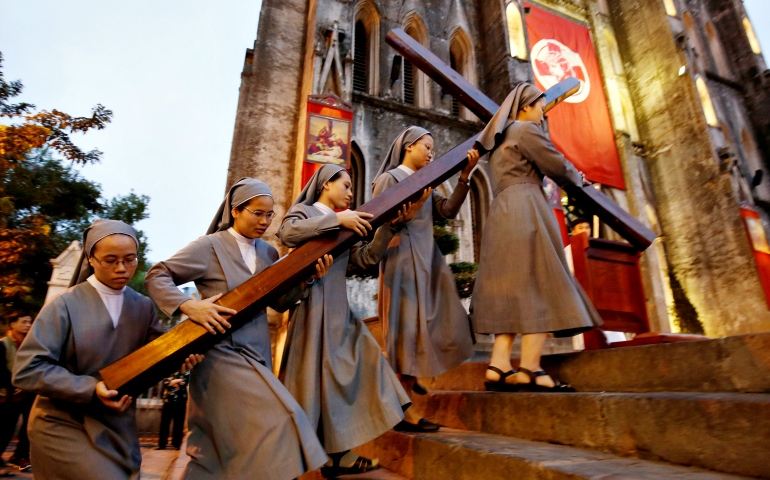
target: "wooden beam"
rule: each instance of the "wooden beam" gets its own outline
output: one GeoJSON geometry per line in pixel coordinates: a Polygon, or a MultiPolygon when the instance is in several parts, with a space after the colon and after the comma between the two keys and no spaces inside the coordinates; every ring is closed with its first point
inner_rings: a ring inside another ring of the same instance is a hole
{"type": "MultiPolygon", "coordinates": [[[[336,258],[362,239],[351,230],[341,229],[311,241],[296,249],[277,263],[269,267],[225,295],[217,303],[238,311],[229,320],[232,326],[228,333],[244,325],[270,304],[272,300],[285,294],[315,272],[315,262],[325,254],[331,254],[336,258]]],[[[202,326],[190,321],[184,321],[162,336],[133,353],[102,369],[100,373],[107,387],[132,396],[140,394],[180,367],[186,356],[195,353],[202,353],[223,339],[227,334],[209,334],[202,326]]],[[[369,221],[375,229],[396,216],[401,205],[419,198],[425,188],[438,186],[467,165],[467,151],[474,147],[477,134],[432,162],[424,168],[395,185],[357,209],[374,215],[369,221]]],[[[574,84],[557,84],[546,92],[546,100],[551,107],[562,101],[567,90],[574,89],[574,84]]]]}
{"type": "MultiPolygon", "coordinates": [[[[222,297],[217,303],[239,311],[228,320],[232,325],[230,332],[250,321],[259,312],[267,307],[270,301],[283,295],[315,272],[315,262],[325,254],[329,253],[336,257],[348,250],[362,238],[351,230],[341,229],[302,245],[280,261],[261,272],[222,297]]],[[[177,370],[187,356],[193,353],[202,353],[223,339],[225,334],[210,335],[203,327],[190,321],[184,321],[162,336],[133,353],[101,370],[100,374],[108,387],[133,396],[140,394],[172,372],[177,370]]],[[[407,179],[386,190],[383,194],[356,209],[374,215],[369,221],[375,229],[394,217],[402,204],[419,198],[423,190],[429,186],[436,187],[467,165],[467,151],[473,147],[476,135],[445,154],[407,179]]]]}
{"type": "MultiPolygon", "coordinates": [[[[421,70],[483,121],[488,122],[499,108],[497,104],[465,79],[457,72],[443,62],[428,49],[408,35],[404,30],[397,28],[387,33],[386,42],[414,65],[421,70]]],[[[656,238],[655,233],[644,225],[635,217],[621,208],[607,196],[592,186],[566,186],[565,190],[581,208],[597,216],[638,249],[643,252],[656,238]]],[[[561,101],[554,101],[554,96],[559,95],[553,90],[561,85],[563,98],[573,94],[571,90],[578,81],[574,79],[568,79],[548,90],[552,93],[551,101],[546,108],[546,112],[561,101]]]]}

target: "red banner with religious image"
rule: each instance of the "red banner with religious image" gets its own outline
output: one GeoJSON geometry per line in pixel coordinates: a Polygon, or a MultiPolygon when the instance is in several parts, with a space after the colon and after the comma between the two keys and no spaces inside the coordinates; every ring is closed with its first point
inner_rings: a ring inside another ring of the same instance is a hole
{"type": "Polygon", "coordinates": [[[625,189],[615,138],[599,68],[589,28],[528,3],[524,3],[530,10],[526,18],[530,49],[530,57],[537,85],[541,90],[546,90],[565,78],[574,77],[581,81],[581,90],[548,114],[549,132],[554,145],[591,181],[617,188],[625,189]]]}
{"type": "Polygon", "coordinates": [[[354,115],[352,107],[334,95],[310,95],[307,100],[307,114],[306,137],[304,147],[305,151],[302,176],[302,188],[306,184],[315,172],[325,164],[335,164],[350,169],[351,124],[354,115]]]}

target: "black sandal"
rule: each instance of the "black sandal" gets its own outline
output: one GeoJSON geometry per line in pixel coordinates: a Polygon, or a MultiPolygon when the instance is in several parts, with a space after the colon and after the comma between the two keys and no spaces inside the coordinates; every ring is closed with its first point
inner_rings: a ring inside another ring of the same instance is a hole
{"type": "Polygon", "coordinates": [[[507,372],[504,372],[499,368],[492,366],[488,366],[488,370],[492,370],[500,375],[500,379],[496,381],[485,381],[485,387],[487,391],[508,392],[518,391],[520,385],[516,384],[512,384],[505,382],[506,378],[517,373],[513,369],[507,372]]]}
{"type": "Polygon", "coordinates": [[[325,466],[321,468],[321,474],[324,478],[329,479],[336,478],[341,475],[347,475],[358,474],[380,469],[380,465],[374,465],[372,461],[368,459],[359,456],[357,460],[349,467],[340,467],[339,462],[342,456],[335,456],[330,458],[332,458],[333,464],[331,467],[325,466]]]}
{"type": "Polygon", "coordinates": [[[428,393],[426,388],[419,383],[420,382],[415,382],[412,389],[413,392],[418,395],[425,395],[428,393]]]}
{"type": "Polygon", "coordinates": [[[563,393],[568,392],[575,392],[574,388],[552,377],[555,385],[554,387],[547,387],[536,384],[536,377],[543,376],[550,376],[547,372],[543,371],[531,372],[530,370],[520,367],[518,371],[525,374],[530,377],[530,382],[526,383],[518,383],[518,391],[535,392],[559,392],[563,393]]]}

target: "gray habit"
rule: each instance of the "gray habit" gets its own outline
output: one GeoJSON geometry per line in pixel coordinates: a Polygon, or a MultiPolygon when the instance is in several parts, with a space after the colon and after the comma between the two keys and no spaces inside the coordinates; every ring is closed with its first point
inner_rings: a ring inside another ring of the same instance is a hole
{"type": "MultiPolygon", "coordinates": [[[[395,372],[418,377],[433,377],[455,367],[473,355],[473,348],[468,316],[457,293],[454,277],[433,238],[433,215],[445,218],[455,218],[468,192],[468,186],[459,182],[449,200],[434,191],[432,197],[427,200],[415,217],[404,225],[391,241],[380,265],[378,312],[382,323],[388,361],[395,372]]],[[[374,192],[375,197],[390,187],[407,178],[409,174],[395,167],[382,175],[375,181],[374,192]]]]}
{"type": "MultiPolygon", "coordinates": [[[[204,360],[192,370],[189,389],[188,422],[190,433],[187,443],[187,454],[191,457],[182,479],[291,479],[323,465],[327,457],[303,411],[272,372],[270,336],[266,311],[262,311],[250,322],[228,336],[205,354],[204,360]]],[[[169,315],[174,314],[182,303],[189,299],[176,286],[193,280],[204,299],[233,289],[253,276],[242,258],[236,239],[227,231],[221,231],[195,240],[168,260],[155,265],[146,275],[145,286],[160,308],[169,315]]],[[[256,275],[279,259],[277,249],[258,239],[256,275]]],[[[273,307],[283,311],[300,297],[301,290],[295,289],[273,307]]]]}
{"type": "Polygon", "coordinates": [[[31,457],[35,478],[41,480],[138,479],[141,462],[140,448],[136,431],[135,402],[126,412],[118,413],[108,408],[95,397],[95,386],[100,381],[99,370],[136,350],[162,333],[154,306],[149,299],[126,287],[121,313],[116,328],[98,292],[87,282],[72,287],[55,298],[40,312],[17,354],[14,370],[14,386],[38,395],[30,414],[28,430],[31,447],[31,457]]]}
{"type": "Polygon", "coordinates": [[[492,152],[490,159],[494,196],[482,237],[481,256],[471,306],[474,330],[479,333],[533,333],[554,332],[556,336],[569,336],[602,324],[601,318],[569,270],[557,221],[543,191],[542,177],[546,175],[560,185],[581,183],[580,174],[553,145],[539,126],[532,122],[517,121],[505,130],[503,143],[492,152]]]}
{"type": "MultiPolygon", "coordinates": [[[[357,243],[350,251],[336,258],[328,274],[310,287],[310,293],[293,311],[281,369],[281,375],[287,388],[306,412],[311,424],[317,428],[327,453],[342,452],[363,444],[381,435],[403,419],[403,407],[411,403],[396,376],[383,356],[379,345],[361,319],[356,318],[350,310],[347,298],[345,274],[349,261],[363,268],[377,264],[393,236],[393,230],[388,226],[382,226],[376,233],[372,242],[368,244],[357,243]]],[[[325,215],[315,207],[299,203],[294,205],[287,214],[277,235],[286,246],[296,247],[322,234],[339,229],[336,214],[325,215]]]]}

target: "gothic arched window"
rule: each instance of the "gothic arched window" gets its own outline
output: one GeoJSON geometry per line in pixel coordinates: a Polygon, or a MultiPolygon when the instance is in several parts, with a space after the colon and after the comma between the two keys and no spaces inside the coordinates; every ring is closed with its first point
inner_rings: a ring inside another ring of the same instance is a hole
{"type": "MultiPolygon", "coordinates": [[[[474,51],[469,38],[462,28],[457,27],[451,34],[449,39],[450,43],[450,66],[461,75],[470,83],[476,85],[475,58],[474,51]]],[[[452,102],[452,115],[460,117],[464,119],[472,120],[476,117],[458,102],[453,97],[452,102]]]]}
{"type": "Polygon", "coordinates": [[[719,124],[715,110],[706,84],[702,77],[698,76],[696,79],[696,86],[701,102],[706,121],[709,126],[717,127],[719,124]]]}
{"type": "MultiPolygon", "coordinates": [[[[422,72],[414,66],[404,57],[403,64],[403,98],[405,102],[422,108],[430,108],[431,103],[430,98],[430,93],[429,78],[422,72]]],[[[423,21],[417,13],[412,12],[404,19],[404,31],[410,36],[424,46],[430,48],[427,29],[423,21]]]]}
{"type": "Polygon", "coordinates": [[[663,1],[667,15],[674,17],[676,17],[677,13],[677,10],[673,0],[663,0],[663,1]]]}
{"type": "Polygon", "coordinates": [[[698,64],[703,60],[703,48],[698,35],[693,18],[689,12],[684,12],[683,17],[683,21],[689,42],[691,47],[695,53],[695,60],[693,63],[698,72],[702,66],[698,64]]]}
{"type": "Polygon", "coordinates": [[[349,173],[351,177],[353,193],[353,199],[348,207],[353,210],[365,203],[365,195],[366,191],[365,187],[366,181],[364,155],[354,140],[351,144],[350,166],[349,173]]]}
{"type": "Polygon", "coordinates": [[[759,42],[755,34],[751,23],[748,17],[744,17],[742,21],[745,30],[753,53],[757,54],[761,54],[761,50],[759,42]]]}
{"type": "Polygon", "coordinates": [[[371,0],[361,0],[355,5],[354,13],[353,60],[353,89],[359,91],[373,95],[379,95],[379,37],[380,17],[375,6],[371,0]]]}
{"type": "Polygon", "coordinates": [[[720,40],[715,28],[711,22],[706,22],[706,33],[708,42],[719,74],[723,77],[727,78],[731,77],[729,65],[720,40]]]}
{"type": "Polygon", "coordinates": [[[509,43],[511,56],[523,60],[528,60],[528,55],[525,36],[523,20],[520,8],[516,1],[511,1],[506,7],[506,17],[509,43]]]}

